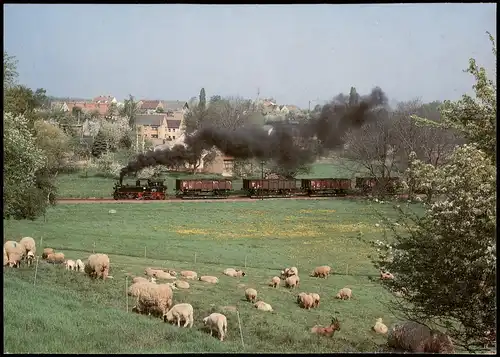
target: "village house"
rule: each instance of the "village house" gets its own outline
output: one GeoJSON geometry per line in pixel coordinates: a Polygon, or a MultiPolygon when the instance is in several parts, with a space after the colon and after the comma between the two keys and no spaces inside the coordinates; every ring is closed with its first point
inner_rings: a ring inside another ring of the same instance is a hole
{"type": "Polygon", "coordinates": [[[106,103],[86,102],[69,102],[64,104],[68,105],[67,106],[69,112],[72,112],[73,108],[77,107],[81,109],[83,113],[95,113],[99,115],[100,116],[105,116],[109,109],[110,104],[106,103]]]}
{"type": "Polygon", "coordinates": [[[159,112],[165,112],[165,109],[163,101],[159,100],[149,100],[143,99],[145,100],[140,100],[138,103],[139,112],[142,114],[153,114],[159,112]]]}
{"type": "Polygon", "coordinates": [[[197,170],[208,174],[219,174],[225,177],[229,177],[233,176],[234,158],[223,154],[217,150],[215,159],[208,163],[203,162],[202,158],[202,164],[197,170]]]}
{"type": "Polygon", "coordinates": [[[155,141],[155,143],[174,140],[181,134],[181,126],[182,120],[168,117],[167,114],[138,114],[136,117],[136,125],[141,136],[150,139],[159,139],[155,141]]]}
{"type": "Polygon", "coordinates": [[[93,99],[93,102],[96,103],[103,103],[110,104],[112,103],[116,105],[118,102],[116,98],[112,96],[102,96],[102,95],[93,99]]]}

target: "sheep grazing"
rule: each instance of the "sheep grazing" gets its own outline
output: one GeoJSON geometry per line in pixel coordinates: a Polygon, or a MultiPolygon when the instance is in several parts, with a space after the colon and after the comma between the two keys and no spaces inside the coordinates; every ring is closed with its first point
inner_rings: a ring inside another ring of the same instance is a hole
{"type": "Polygon", "coordinates": [[[272,306],[271,305],[266,303],[263,301],[257,301],[254,305],[254,307],[258,309],[258,310],[272,312],[273,310],[272,306]]]}
{"type": "Polygon", "coordinates": [[[378,318],[375,323],[375,324],[372,328],[372,330],[379,334],[386,334],[388,331],[388,327],[382,322],[382,318],[378,318]]]}
{"type": "Polygon", "coordinates": [[[269,286],[273,287],[274,288],[280,287],[279,286],[281,281],[280,277],[276,276],[272,278],[270,284],[269,282],[269,286]]]}
{"type": "Polygon", "coordinates": [[[75,264],[76,264],[76,270],[80,272],[84,272],[85,270],[85,265],[81,259],[78,259],[75,264]]]}
{"type": "Polygon", "coordinates": [[[317,325],[311,328],[311,333],[314,333],[322,336],[331,337],[334,335],[335,331],[340,331],[340,324],[338,320],[339,319],[333,318],[332,321],[331,325],[327,327],[322,327],[324,326],[317,325]]]}
{"type": "Polygon", "coordinates": [[[208,316],[204,318],[203,317],[203,321],[204,325],[209,327],[210,331],[210,336],[214,335],[213,334],[213,330],[216,330],[219,335],[220,341],[223,341],[225,336],[227,333],[227,319],[225,315],[218,313],[213,313],[208,316]]]}
{"type": "Polygon", "coordinates": [[[31,266],[32,265],[34,261],[35,255],[33,251],[29,251],[26,256],[26,261],[28,266],[31,266]]]}
{"type": "Polygon", "coordinates": [[[285,286],[290,288],[294,288],[299,286],[300,280],[299,276],[297,275],[293,275],[287,278],[286,278],[285,282],[285,286]]]}
{"type": "Polygon", "coordinates": [[[195,280],[197,277],[197,273],[193,271],[182,271],[181,270],[180,275],[186,279],[193,280],[195,280]]]}
{"type": "Polygon", "coordinates": [[[298,270],[296,267],[293,267],[289,268],[285,268],[282,272],[281,270],[281,275],[282,279],[286,279],[286,278],[294,275],[298,275],[298,270]]]}
{"type": "Polygon", "coordinates": [[[52,248],[44,248],[42,255],[42,259],[47,259],[50,254],[54,253],[54,249],[52,248]]]}
{"type": "Polygon", "coordinates": [[[214,284],[218,283],[218,278],[214,276],[200,276],[199,279],[199,281],[201,281],[214,284]]]}
{"type": "Polygon", "coordinates": [[[332,271],[331,267],[327,266],[319,266],[314,269],[310,275],[312,277],[317,277],[326,278],[330,275],[332,271]]]}
{"type": "Polygon", "coordinates": [[[11,267],[20,267],[21,262],[25,253],[25,249],[24,246],[17,242],[13,241],[6,241],[4,244],[4,262],[5,260],[5,254],[7,257],[7,261],[6,265],[10,266],[11,267]]]}
{"type": "Polygon", "coordinates": [[[64,264],[65,265],[65,269],[68,270],[76,270],[76,265],[75,261],[71,260],[66,260],[64,264]]]}
{"type": "Polygon", "coordinates": [[[172,305],[173,292],[170,286],[166,284],[157,284],[149,282],[141,282],[132,285],[136,285],[133,289],[129,289],[129,292],[135,293],[137,297],[136,307],[135,305],[133,309],[139,313],[146,313],[164,317],[172,305]]]}
{"type": "Polygon", "coordinates": [[[20,241],[19,243],[24,246],[26,253],[30,252],[34,252],[33,253],[34,256],[36,252],[36,245],[35,240],[31,237],[23,237],[20,241]]]}
{"type": "Polygon", "coordinates": [[[93,278],[101,278],[105,281],[109,274],[110,262],[109,257],[105,254],[93,254],[89,256],[85,265],[85,270],[86,274],[93,278]]]}
{"type": "Polygon", "coordinates": [[[190,286],[188,282],[181,280],[177,280],[174,284],[177,288],[182,289],[189,289],[190,286]]]}
{"type": "Polygon", "coordinates": [[[256,302],[257,296],[257,292],[256,290],[252,288],[249,288],[245,290],[245,294],[247,301],[254,303],[256,302]]]}
{"type": "Polygon", "coordinates": [[[230,268],[228,268],[224,270],[223,274],[232,277],[242,277],[246,275],[247,274],[243,271],[238,269],[230,268]]]}
{"type": "Polygon", "coordinates": [[[319,294],[315,293],[311,293],[310,295],[313,299],[314,300],[314,304],[313,307],[319,307],[320,302],[320,298],[319,294]]]}
{"type": "Polygon", "coordinates": [[[380,271],[380,280],[393,280],[394,278],[393,274],[392,274],[388,272],[386,272],[380,271]]]}
{"type": "Polygon", "coordinates": [[[391,326],[388,332],[388,340],[387,342],[389,346],[398,349],[402,349],[406,351],[419,353],[423,352],[432,353],[454,353],[454,347],[450,337],[443,333],[436,330],[432,330],[426,326],[412,321],[408,321],[403,323],[397,323],[391,326]]]}
{"type": "Polygon", "coordinates": [[[8,264],[8,257],[5,247],[3,249],[3,266],[9,265],[8,264]]]}
{"type": "Polygon", "coordinates": [[[345,288],[340,289],[335,298],[345,300],[350,300],[352,297],[352,290],[349,288],[345,287],[345,288]]]}
{"type": "Polygon", "coordinates": [[[189,325],[190,329],[193,325],[194,320],[193,316],[194,312],[192,305],[187,303],[180,303],[182,304],[177,304],[172,307],[164,316],[164,321],[167,322],[167,321],[171,323],[175,321],[180,328],[180,322],[183,321],[185,322],[183,327],[187,327],[189,325]]]}
{"type": "Polygon", "coordinates": [[[300,306],[308,310],[314,307],[314,299],[310,294],[304,293],[300,293],[297,297],[297,301],[299,305],[300,306]]]}
{"type": "Polygon", "coordinates": [[[53,252],[55,253],[50,253],[47,257],[47,262],[55,264],[58,263],[62,263],[66,260],[65,259],[64,253],[57,253],[53,252]]]}

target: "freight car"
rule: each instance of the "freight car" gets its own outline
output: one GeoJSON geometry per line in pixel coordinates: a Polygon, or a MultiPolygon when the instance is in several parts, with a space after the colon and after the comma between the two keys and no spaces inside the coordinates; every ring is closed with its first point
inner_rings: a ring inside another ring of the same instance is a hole
{"type": "Polygon", "coordinates": [[[243,179],[243,189],[246,193],[248,197],[289,197],[301,191],[297,186],[297,180],[293,179],[243,179]]]}
{"type": "Polygon", "coordinates": [[[133,199],[156,200],[164,200],[166,197],[167,186],[165,185],[163,180],[153,180],[150,179],[146,180],[137,180],[135,185],[124,185],[120,182],[116,183],[114,187],[113,197],[115,200],[124,199],[133,199]]]}
{"type": "Polygon", "coordinates": [[[214,179],[176,179],[176,196],[183,198],[193,198],[200,197],[198,198],[208,197],[227,198],[232,191],[232,181],[227,179],[212,178],[214,179]]]}
{"type": "Polygon", "coordinates": [[[351,179],[345,178],[316,178],[312,179],[301,179],[301,191],[310,196],[323,196],[346,195],[350,191],[352,186],[351,179]]]}
{"type": "Polygon", "coordinates": [[[398,192],[400,188],[400,181],[399,177],[380,178],[370,177],[356,177],[355,189],[359,189],[364,193],[373,193],[379,190],[383,190],[390,194],[394,194],[398,192]]]}

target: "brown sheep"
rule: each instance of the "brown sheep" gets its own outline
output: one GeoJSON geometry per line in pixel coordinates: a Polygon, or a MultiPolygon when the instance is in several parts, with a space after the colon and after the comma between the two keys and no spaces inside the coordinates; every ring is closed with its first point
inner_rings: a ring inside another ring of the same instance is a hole
{"type": "Polygon", "coordinates": [[[320,302],[320,298],[319,294],[315,293],[312,293],[310,294],[314,301],[314,303],[313,307],[319,307],[320,302]]]}
{"type": "Polygon", "coordinates": [[[47,257],[47,261],[50,263],[56,264],[57,263],[64,263],[65,260],[64,253],[57,253],[53,252],[55,253],[50,253],[47,257]]]}
{"type": "Polygon", "coordinates": [[[327,327],[322,327],[324,326],[317,325],[312,328],[311,329],[311,333],[314,333],[323,336],[331,337],[334,335],[335,331],[340,331],[340,324],[337,318],[333,319],[331,325],[327,327]]]}
{"type": "Polygon", "coordinates": [[[85,271],[90,277],[95,278],[101,278],[105,281],[109,274],[110,262],[109,257],[105,254],[93,254],[89,256],[85,265],[85,271]]]}
{"type": "Polygon", "coordinates": [[[317,277],[326,278],[330,275],[332,271],[331,267],[327,266],[318,266],[320,267],[316,267],[312,272],[310,276],[313,277],[317,277]]]}
{"type": "Polygon", "coordinates": [[[201,281],[214,284],[218,283],[218,278],[214,276],[201,276],[200,278],[199,276],[199,281],[201,281]]]}
{"type": "Polygon", "coordinates": [[[186,279],[195,280],[197,277],[197,273],[193,271],[182,271],[181,270],[180,275],[186,279]]]}

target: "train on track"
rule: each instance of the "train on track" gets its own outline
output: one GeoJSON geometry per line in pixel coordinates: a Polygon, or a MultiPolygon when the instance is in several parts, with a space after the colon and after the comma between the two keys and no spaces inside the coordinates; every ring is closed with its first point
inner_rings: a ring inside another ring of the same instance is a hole
{"type": "MultiPolygon", "coordinates": [[[[302,196],[316,197],[333,196],[344,196],[354,194],[368,194],[382,188],[388,193],[395,194],[400,190],[399,178],[378,179],[373,177],[357,177],[353,188],[352,180],[348,178],[330,178],[294,179],[278,178],[268,179],[243,179],[243,186],[241,190],[233,190],[233,180],[222,178],[188,179],[176,179],[175,186],[175,196],[182,199],[223,198],[242,196],[253,198],[280,198],[302,196]]],[[[113,199],[118,200],[130,199],[149,200],[163,200],[167,198],[167,186],[163,180],[137,180],[135,185],[125,185],[119,182],[114,185],[113,199]]]]}

